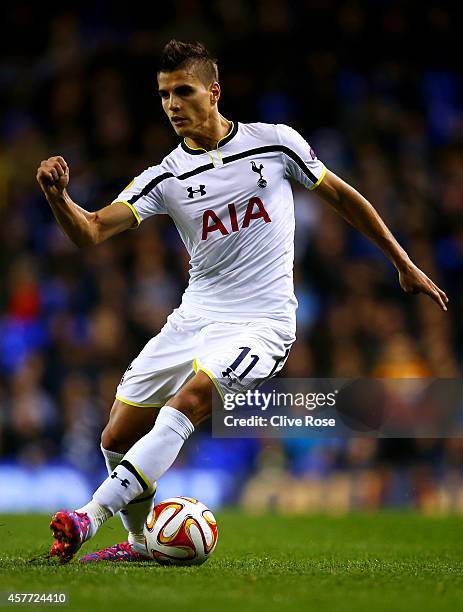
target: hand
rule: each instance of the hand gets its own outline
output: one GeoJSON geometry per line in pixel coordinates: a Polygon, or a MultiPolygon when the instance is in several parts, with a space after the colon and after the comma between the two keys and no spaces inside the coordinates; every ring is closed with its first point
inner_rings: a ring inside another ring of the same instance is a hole
{"type": "Polygon", "coordinates": [[[407,266],[402,269],[399,269],[399,282],[403,290],[408,293],[424,293],[428,295],[440,306],[443,311],[447,311],[446,303],[448,302],[448,298],[444,292],[423,272],[415,265],[410,261],[407,266]]]}
{"type": "Polygon", "coordinates": [[[37,180],[42,190],[46,196],[56,197],[62,195],[69,182],[69,169],[65,160],[60,156],[55,156],[41,162],[36,175],[37,180]]]}

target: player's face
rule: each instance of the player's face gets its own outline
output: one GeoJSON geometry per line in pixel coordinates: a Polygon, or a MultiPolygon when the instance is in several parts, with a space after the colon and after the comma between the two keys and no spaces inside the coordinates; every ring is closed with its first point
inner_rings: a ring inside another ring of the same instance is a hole
{"type": "Polygon", "coordinates": [[[208,87],[196,76],[192,70],[178,70],[171,72],[162,72],[158,74],[158,86],[163,108],[169,119],[177,135],[184,137],[193,136],[199,133],[207,124],[209,119],[216,108],[214,87],[219,87],[216,83],[208,87]]]}

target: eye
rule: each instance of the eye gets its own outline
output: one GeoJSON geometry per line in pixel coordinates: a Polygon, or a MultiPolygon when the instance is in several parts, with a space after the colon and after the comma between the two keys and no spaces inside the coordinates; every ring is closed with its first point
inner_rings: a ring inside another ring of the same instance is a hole
{"type": "Polygon", "coordinates": [[[164,91],[159,91],[159,96],[163,99],[167,99],[168,97],[168,93],[164,91]]]}
{"type": "Polygon", "coordinates": [[[191,86],[183,85],[185,86],[181,86],[176,89],[176,93],[181,96],[186,96],[191,95],[194,91],[194,90],[191,86]]]}

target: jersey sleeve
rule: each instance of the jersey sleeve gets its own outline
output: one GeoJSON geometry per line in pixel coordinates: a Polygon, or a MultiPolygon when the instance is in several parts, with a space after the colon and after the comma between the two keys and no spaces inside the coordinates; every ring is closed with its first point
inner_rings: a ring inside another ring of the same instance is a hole
{"type": "Polygon", "coordinates": [[[117,196],[112,203],[122,203],[128,206],[134,215],[139,225],[144,219],[156,214],[166,214],[167,212],[162,192],[162,185],[164,180],[172,176],[172,173],[166,173],[159,165],[149,168],[133,179],[125,189],[117,196]]]}
{"type": "Polygon", "coordinates": [[[295,129],[283,124],[279,124],[276,126],[279,139],[282,146],[285,163],[285,177],[294,179],[310,190],[315,189],[322,181],[326,173],[326,168],[323,163],[319,160],[311,147],[303,137],[295,129]]]}

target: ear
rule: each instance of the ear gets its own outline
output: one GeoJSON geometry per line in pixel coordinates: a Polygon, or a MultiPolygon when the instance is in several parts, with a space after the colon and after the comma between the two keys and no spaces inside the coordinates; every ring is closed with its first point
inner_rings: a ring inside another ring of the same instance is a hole
{"type": "Polygon", "coordinates": [[[220,97],[221,91],[220,86],[218,82],[213,82],[210,86],[210,100],[212,105],[217,104],[218,101],[220,97]]]}

